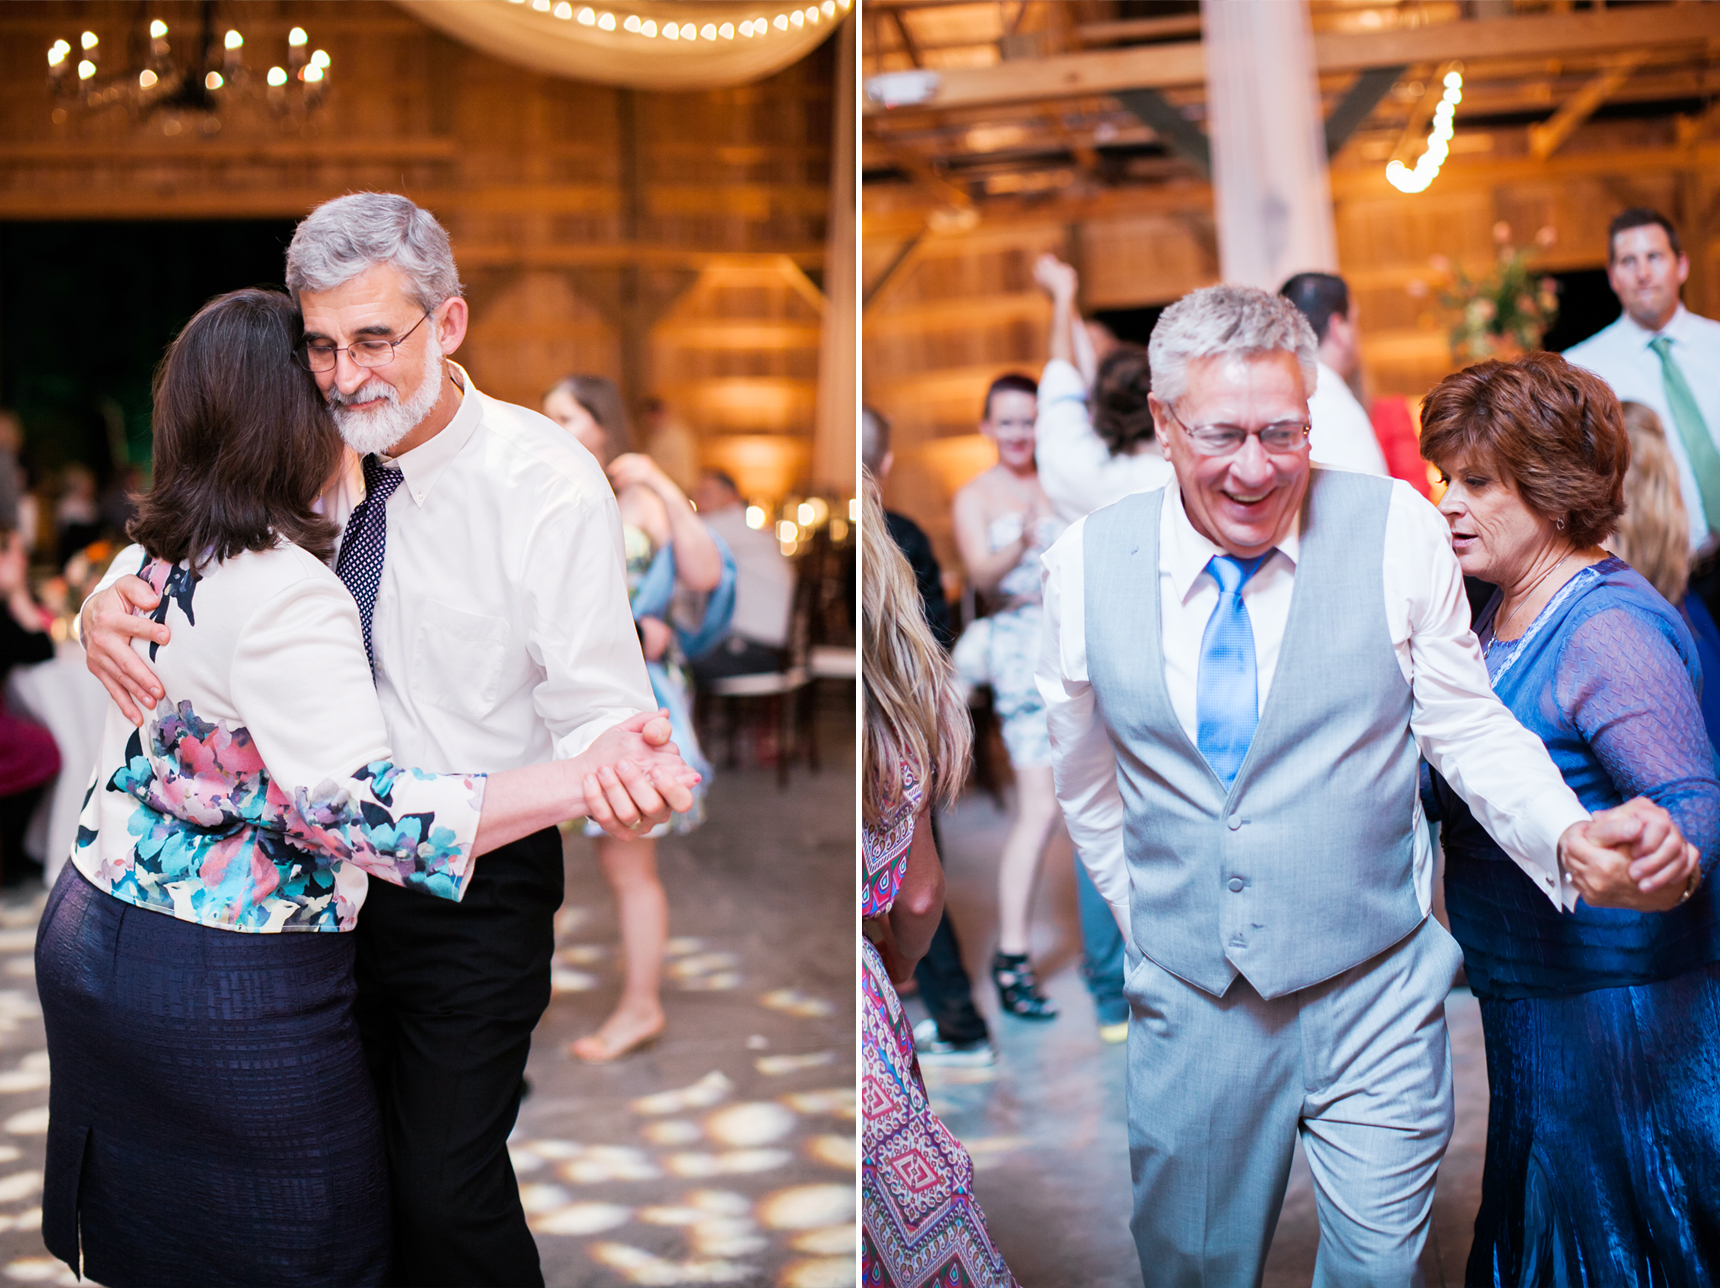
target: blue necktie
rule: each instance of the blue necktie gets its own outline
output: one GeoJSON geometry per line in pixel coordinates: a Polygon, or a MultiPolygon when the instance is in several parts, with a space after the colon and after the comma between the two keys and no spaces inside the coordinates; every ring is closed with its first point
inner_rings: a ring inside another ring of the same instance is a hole
{"type": "Polygon", "coordinates": [[[366,455],[362,462],[367,495],[350,514],[344,533],[337,564],[337,574],[352,594],[360,612],[365,647],[374,677],[375,667],[372,633],[373,613],[385,557],[387,500],[404,478],[399,468],[384,468],[375,455],[366,455]]]}
{"type": "Polygon", "coordinates": [[[1204,632],[1198,666],[1197,699],[1198,749],[1227,787],[1232,784],[1249,748],[1258,722],[1257,671],[1251,622],[1240,591],[1269,555],[1270,551],[1247,562],[1228,555],[1213,556],[1206,568],[1218,583],[1220,595],[1204,632]]]}

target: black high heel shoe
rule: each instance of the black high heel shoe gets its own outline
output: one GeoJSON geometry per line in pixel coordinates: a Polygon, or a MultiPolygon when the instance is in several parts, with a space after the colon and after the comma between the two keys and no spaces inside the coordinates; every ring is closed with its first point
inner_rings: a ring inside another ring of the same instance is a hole
{"type": "Polygon", "coordinates": [[[1041,992],[1027,954],[1008,954],[996,952],[991,965],[991,975],[998,990],[1001,1007],[1008,1013],[1029,1020],[1052,1020],[1060,1013],[1054,1003],[1041,992]]]}

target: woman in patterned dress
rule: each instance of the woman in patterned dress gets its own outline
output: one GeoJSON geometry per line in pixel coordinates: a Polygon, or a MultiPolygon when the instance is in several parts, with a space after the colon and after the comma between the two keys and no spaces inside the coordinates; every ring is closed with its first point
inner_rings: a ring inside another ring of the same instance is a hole
{"type": "Polygon", "coordinates": [[[862,1282],[870,1288],[1013,1288],[1016,1282],[991,1240],[973,1190],[971,1157],[931,1110],[917,1062],[913,1033],[891,980],[908,980],[937,926],[942,909],[943,877],[930,829],[930,807],[954,797],[964,778],[972,739],[970,725],[950,663],[925,624],[913,574],[888,534],[876,487],[868,476],[864,490],[864,634],[863,855],[862,1214],[862,1282]]]}
{"type": "MultiPolygon", "coordinates": [[[[599,376],[575,375],[562,380],[544,396],[543,412],[573,435],[603,464],[614,488],[622,517],[631,604],[656,701],[670,713],[676,743],[707,784],[712,770],[698,744],[691,717],[691,690],[684,663],[717,643],[726,632],[734,608],[735,565],[725,545],[695,514],[688,499],[649,456],[631,451],[621,395],[613,382],[599,376]],[[691,597],[701,597],[696,626],[689,626],[675,608],[691,597]]],[[[656,1040],[666,1025],[660,996],[662,966],[668,935],[668,906],[656,863],[656,840],[667,833],[686,835],[703,823],[704,784],[695,793],[694,806],[645,836],[621,840],[589,825],[585,833],[595,840],[599,863],[615,895],[621,928],[624,965],[622,993],[613,1012],[596,1031],[569,1044],[568,1051],[583,1063],[609,1063],[656,1040]]]]}

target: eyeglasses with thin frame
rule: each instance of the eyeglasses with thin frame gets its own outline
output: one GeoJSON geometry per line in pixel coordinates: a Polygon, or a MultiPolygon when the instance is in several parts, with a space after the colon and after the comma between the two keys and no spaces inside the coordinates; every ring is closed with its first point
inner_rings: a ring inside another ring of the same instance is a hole
{"type": "Polygon", "coordinates": [[[323,372],[332,370],[337,366],[339,354],[344,351],[356,366],[364,368],[384,367],[393,361],[396,348],[413,334],[434,311],[425,313],[413,327],[397,339],[373,338],[362,339],[348,346],[336,346],[323,342],[302,341],[293,351],[294,360],[311,372],[323,372]]]}
{"type": "Polygon", "coordinates": [[[1270,454],[1285,454],[1301,450],[1308,444],[1310,425],[1306,422],[1275,422],[1253,432],[1241,426],[1218,424],[1189,426],[1167,404],[1166,411],[1181,427],[1198,454],[1209,457],[1229,455],[1241,449],[1251,434],[1257,435],[1264,450],[1270,454]]]}

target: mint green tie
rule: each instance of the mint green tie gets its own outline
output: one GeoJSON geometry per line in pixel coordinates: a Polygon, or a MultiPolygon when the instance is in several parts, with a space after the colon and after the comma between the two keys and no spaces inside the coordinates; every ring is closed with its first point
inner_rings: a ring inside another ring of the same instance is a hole
{"type": "Polygon", "coordinates": [[[1707,527],[1711,531],[1720,531],[1720,457],[1698,405],[1683,375],[1670,352],[1672,340],[1663,334],[1652,339],[1649,346],[1660,359],[1667,402],[1699,488],[1707,527]]]}

